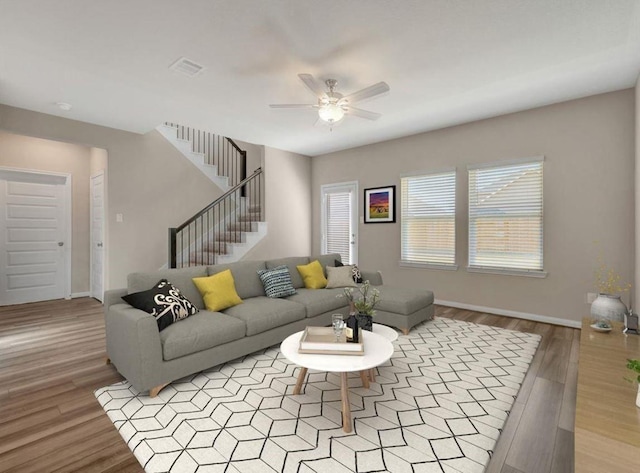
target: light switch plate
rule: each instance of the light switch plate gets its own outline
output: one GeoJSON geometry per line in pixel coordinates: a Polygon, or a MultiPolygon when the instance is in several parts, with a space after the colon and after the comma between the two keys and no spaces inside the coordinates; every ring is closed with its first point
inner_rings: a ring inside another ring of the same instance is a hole
{"type": "Polygon", "coordinates": [[[121,213],[117,213],[116,216],[116,222],[123,222],[123,214],[121,213]]]}

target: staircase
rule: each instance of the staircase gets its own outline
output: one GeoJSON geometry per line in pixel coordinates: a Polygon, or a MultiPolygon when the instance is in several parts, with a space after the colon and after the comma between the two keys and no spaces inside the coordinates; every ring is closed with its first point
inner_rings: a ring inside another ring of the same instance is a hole
{"type": "Polygon", "coordinates": [[[224,191],[223,195],[180,225],[169,229],[169,253],[168,264],[169,268],[229,263],[238,261],[267,234],[267,225],[264,221],[263,204],[264,185],[262,168],[256,169],[250,176],[246,177],[246,152],[240,149],[231,139],[213,134],[170,123],[166,123],[156,129],[203,173],[224,191]]]}
{"type": "Polygon", "coordinates": [[[214,183],[224,191],[244,180],[247,172],[246,163],[246,151],[243,150],[230,138],[168,122],[156,128],[165,138],[214,183]]]}

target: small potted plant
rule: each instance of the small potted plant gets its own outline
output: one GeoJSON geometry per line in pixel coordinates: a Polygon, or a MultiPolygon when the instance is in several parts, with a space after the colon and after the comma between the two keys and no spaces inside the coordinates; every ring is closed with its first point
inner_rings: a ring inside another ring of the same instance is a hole
{"type": "Polygon", "coordinates": [[[370,283],[367,279],[362,285],[357,288],[358,292],[360,293],[360,297],[354,297],[354,288],[344,288],[343,294],[338,297],[346,297],[350,304],[350,313],[354,312],[358,320],[358,324],[361,329],[372,331],[372,318],[375,313],[375,308],[380,300],[380,294],[378,289],[371,287],[370,283]]]}
{"type": "Polygon", "coordinates": [[[632,284],[623,282],[619,273],[612,267],[607,266],[603,261],[602,256],[598,256],[598,265],[594,273],[597,288],[599,293],[597,298],[593,302],[591,306],[591,314],[599,328],[611,328],[611,321],[623,321],[624,316],[627,312],[627,308],[621,299],[621,294],[628,291],[632,284]]]}
{"type": "Polygon", "coordinates": [[[636,406],[640,409],[640,359],[627,359],[627,368],[633,373],[632,378],[626,378],[629,382],[636,383],[638,388],[638,393],[636,399],[636,406]]]}

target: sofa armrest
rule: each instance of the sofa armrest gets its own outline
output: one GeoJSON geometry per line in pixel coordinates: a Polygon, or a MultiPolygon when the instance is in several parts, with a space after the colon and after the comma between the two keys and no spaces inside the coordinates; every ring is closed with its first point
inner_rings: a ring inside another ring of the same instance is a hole
{"type": "Polygon", "coordinates": [[[122,304],[123,302],[122,297],[128,294],[127,289],[114,289],[110,290],[104,291],[103,302],[105,313],[108,311],[109,307],[116,304],[122,304]]]}
{"type": "Polygon", "coordinates": [[[135,388],[143,392],[158,384],[155,379],[163,360],[162,355],[162,346],[156,319],[150,314],[134,308],[126,303],[111,304],[105,314],[107,354],[119,372],[127,378],[135,388]]]}
{"type": "Polygon", "coordinates": [[[370,284],[374,286],[383,285],[383,280],[381,271],[372,271],[360,270],[363,281],[369,280],[370,284]]]}

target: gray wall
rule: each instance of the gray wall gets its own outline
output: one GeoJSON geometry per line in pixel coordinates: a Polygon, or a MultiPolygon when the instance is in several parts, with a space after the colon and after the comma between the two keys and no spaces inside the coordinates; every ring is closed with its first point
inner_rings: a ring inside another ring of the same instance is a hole
{"type": "Polygon", "coordinates": [[[90,175],[92,176],[102,171],[106,172],[108,165],[108,154],[106,150],[98,148],[90,148],[90,175]]]}
{"type": "Polygon", "coordinates": [[[247,176],[251,175],[256,169],[262,165],[262,157],[264,153],[264,146],[241,141],[239,140],[234,140],[235,143],[243,150],[247,152],[247,176]]]}
{"type": "MultiPolygon", "coordinates": [[[[221,191],[188,161],[156,131],[141,135],[7,106],[0,104],[0,129],[20,134],[105,149],[108,154],[107,179],[107,238],[106,247],[108,278],[105,285],[106,289],[126,286],[126,275],[132,271],[155,271],[167,262],[167,228],[181,223],[220,195],[221,191]],[[123,214],[123,223],[116,222],[117,213],[123,214]]],[[[309,157],[252,144],[237,143],[248,151],[249,173],[261,164],[265,169],[266,216],[268,223],[268,235],[246,258],[267,258],[294,255],[309,255],[311,246],[310,186],[311,178],[311,163],[309,157]]],[[[95,152],[96,168],[104,164],[95,152]]]]}
{"type": "Polygon", "coordinates": [[[221,194],[220,190],[156,131],[141,135],[11,107],[0,104],[0,128],[14,133],[101,148],[108,152],[107,182],[108,186],[107,209],[108,214],[106,247],[107,251],[108,278],[105,285],[106,289],[126,286],[126,274],[135,271],[155,271],[167,262],[167,228],[181,223],[221,194]],[[123,223],[116,222],[117,213],[123,214],[123,223]]]}
{"type": "Polygon", "coordinates": [[[269,259],[290,256],[310,255],[311,251],[311,163],[313,159],[306,156],[264,146],[265,190],[265,200],[266,204],[265,213],[268,224],[268,235],[246,255],[245,259],[269,259]]]}
{"type": "Polygon", "coordinates": [[[578,321],[590,312],[585,293],[595,290],[593,275],[597,253],[594,241],[600,241],[606,260],[618,270],[624,279],[631,280],[633,273],[634,231],[634,91],[629,89],[549,106],[317,157],[312,159],[313,251],[320,251],[320,185],[357,179],[361,190],[358,205],[362,216],[362,189],[393,184],[400,186],[400,173],[435,170],[452,166],[457,166],[457,196],[456,243],[458,271],[453,272],[399,267],[400,251],[400,224],[359,224],[359,261],[361,267],[382,269],[386,282],[432,289],[439,300],[574,321],[578,321]],[[548,275],[546,279],[467,273],[467,164],[535,156],[545,155],[544,182],[544,264],[548,275]]]}
{"type": "Polygon", "coordinates": [[[633,290],[633,308],[635,312],[640,311],[640,75],[636,81],[635,92],[635,280],[633,290]]]}
{"type": "Polygon", "coordinates": [[[23,136],[0,131],[0,166],[4,167],[54,172],[69,173],[72,177],[72,220],[71,289],[72,293],[89,292],[89,182],[91,155],[91,151],[88,147],[54,141],[23,136]]]}

